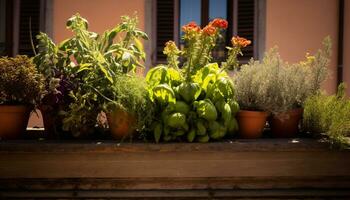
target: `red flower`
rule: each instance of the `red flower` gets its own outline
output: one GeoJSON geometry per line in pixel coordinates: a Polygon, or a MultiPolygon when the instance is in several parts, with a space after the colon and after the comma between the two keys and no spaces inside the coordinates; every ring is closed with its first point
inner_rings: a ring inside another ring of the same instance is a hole
{"type": "Polygon", "coordinates": [[[204,34],[209,36],[217,34],[216,33],[216,28],[215,27],[211,25],[208,25],[203,28],[203,32],[204,34]]]}
{"type": "Polygon", "coordinates": [[[226,29],[227,29],[228,25],[228,22],[226,20],[218,18],[217,18],[213,20],[210,24],[215,27],[217,28],[226,29]]]}
{"type": "Polygon", "coordinates": [[[234,46],[243,47],[243,48],[251,44],[251,41],[246,39],[246,38],[241,37],[237,36],[238,37],[233,37],[231,41],[234,46]]]}
{"type": "Polygon", "coordinates": [[[182,31],[186,33],[188,32],[195,31],[193,32],[198,32],[200,31],[200,27],[194,22],[192,22],[194,21],[190,22],[187,24],[183,26],[182,27],[182,31]]]}

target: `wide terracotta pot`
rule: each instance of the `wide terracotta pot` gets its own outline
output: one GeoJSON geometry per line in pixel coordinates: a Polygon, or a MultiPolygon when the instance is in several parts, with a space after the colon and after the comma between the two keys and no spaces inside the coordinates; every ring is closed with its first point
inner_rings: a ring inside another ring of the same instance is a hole
{"type": "Polygon", "coordinates": [[[124,138],[132,134],[135,130],[135,125],[136,121],[135,116],[121,109],[117,109],[112,112],[106,114],[109,127],[111,133],[114,138],[119,139],[124,138]]]}
{"type": "Polygon", "coordinates": [[[299,124],[301,120],[303,113],[303,109],[301,108],[297,108],[299,109],[294,109],[277,115],[273,115],[269,121],[270,126],[271,128],[271,132],[274,137],[281,138],[285,138],[296,137],[296,136],[299,131],[299,124]]]}
{"type": "Polygon", "coordinates": [[[24,133],[26,129],[29,119],[31,110],[32,110],[30,107],[21,105],[0,105],[0,138],[3,139],[19,139],[24,133]]]}
{"type": "Polygon", "coordinates": [[[267,112],[257,111],[252,111],[242,110],[238,112],[237,117],[238,122],[239,126],[239,134],[241,138],[253,139],[261,137],[267,120],[268,114],[267,112]]]}

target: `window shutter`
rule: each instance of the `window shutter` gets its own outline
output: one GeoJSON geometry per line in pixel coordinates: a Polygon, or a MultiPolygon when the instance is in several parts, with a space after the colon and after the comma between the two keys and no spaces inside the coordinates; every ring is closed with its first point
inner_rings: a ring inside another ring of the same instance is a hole
{"type": "Polygon", "coordinates": [[[173,40],[174,34],[174,0],[157,0],[157,11],[156,22],[157,20],[156,29],[156,63],[163,63],[166,61],[166,57],[163,53],[164,46],[167,41],[169,40],[173,40]]]}
{"type": "Polygon", "coordinates": [[[254,48],[256,44],[255,37],[255,0],[238,0],[237,5],[237,11],[238,9],[237,18],[237,35],[241,37],[243,37],[252,41],[252,44],[243,49],[242,48],[243,56],[240,57],[240,59],[243,63],[248,61],[251,57],[254,57],[254,48]]]}
{"type": "Polygon", "coordinates": [[[34,54],[32,49],[31,42],[30,34],[30,30],[31,28],[33,40],[34,43],[36,40],[35,36],[39,33],[40,21],[40,0],[21,0],[20,3],[20,9],[19,40],[18,54],[23,54],[31,56],[34,54]],[[30,28],[30,23],[31,23],[31,27],[30,28]]]}

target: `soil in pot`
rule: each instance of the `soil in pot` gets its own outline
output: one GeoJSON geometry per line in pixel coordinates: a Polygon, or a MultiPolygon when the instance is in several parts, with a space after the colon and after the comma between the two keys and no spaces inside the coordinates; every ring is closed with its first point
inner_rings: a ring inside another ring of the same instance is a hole
{"type": "Polygon", "coordinates": [[[242,110],[238,112],[237,117],[238,122],[239,126],[239,134],[241,138],[253,139],[261,137],[267,120],[268,115],[267,112],[257,111],[250,111],[242,110]]]}
{"type": "Polygon", "coordinates": [[[117,109],[114,111],[105,115],[107,115],[107,119],[109,126],[110,131],[113,137],[117,139],[121,139],[126,137],[132,134],[135,130],[136,121],[135,117],[131,114],[121,109],[117,109]]]}
{"type": "Polygon", "coordinates": [[[294,109],[277,115],[273,115],[269,120],[269,123],[271,128],[271,132],[274,137],[281,138],[285,138],[296,137],[299,131],[299,124],[301,120],[303,112],[303,108],[297,108],[299,109],[294,109]]]}
{"type": "Polygon", "coordinates": [[[0,105],[0,138],[3,139],[20,139],[21,137],[25,132],[29,119],[31,110],[32,110],[30,107],[21,105],[0,105]]]}

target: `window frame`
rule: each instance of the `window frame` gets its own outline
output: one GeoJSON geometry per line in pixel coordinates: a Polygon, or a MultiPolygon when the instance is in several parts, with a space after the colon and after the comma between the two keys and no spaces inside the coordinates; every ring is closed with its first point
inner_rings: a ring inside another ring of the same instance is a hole
{"type": "MultiPolygon", "coordinates": [[[[266,4],[266,0],[254,0],[255,5],[254,20],[254,26],[253,41],[254,39],[253,48],[253,59],[261,59],[264,53],[265,49],[265,38],[266,4]]],[[[238,17],[238,0],[228,0],[228,9],[227,16],[229,24],[227,41],[226,42],[229,46],[229,40],[232,36],[236,36],[237,34],[238,25],[237,21],[238,17]]],[[[159,61],[157,57],[157,40],[156,42],[157,34],[157,22],[156,24],[157,16],[157,0],[152,0],[152,21],[155,23],[149,23],[152,27],[152,31],[151,36],[152,42],[151,65],[161,64],[165,61],[159,61]]],[[[180,15],[180,0],[173,0],[174,5],[173,38],[172,38],[178,46],[180,39],[179,33],[180,15]]],[[[209,0],[201,0],[201,12],[202,10],[201,19],[201,26],[205,26],[208,22],[209,8],[209,0]]],[[[243,62],[247,62],[246,60],[243,62]]]]}

